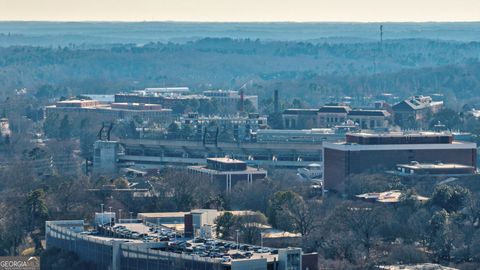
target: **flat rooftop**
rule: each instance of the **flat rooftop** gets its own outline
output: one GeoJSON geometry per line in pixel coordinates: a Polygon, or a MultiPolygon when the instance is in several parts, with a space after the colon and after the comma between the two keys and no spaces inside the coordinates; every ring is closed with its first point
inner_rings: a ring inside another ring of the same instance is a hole
{"type": "Polygon", "coordinates": [[[360,132],[358,133],[348,133],[346,136],[346,143],[352,143],[368,145],[395,144],[452,144],[454,136],[450,133],[430,132],[416,132],[412,133],[404,132],[371,133],[360,132]]]}
{"type": "Polygon", "coordinates": [[[205,173],[218,174],[216,175],[225,174],[239,174],[250,173],[255,174],[257,173],[262,174],[266,174],[267,171],[261,168],[255,168],[247,166],[245,170],[220,170],[207,168],[205,165],[199,165],[197,166],[188,166],[188,168],[196,171],[200,171],[205,173]]]}
{"type": "Polygon", "coordinates": [[[442,132],[431,132],[428,131],[424,132],[393,132],[377,133],[361,132],[353,133],[349,133],[349,135],[361,137],[428,137],[449,136],[454,136],[450,133],[442,132]]]}
{"type": "Polygon", "coordinates": [[[257,130],[257,134],[265,134],[274,135],[281,134],[294,135],[303,134],[301,135],[308,134],[322,134],[320,135],[329,134],[335,134],[335,130],[332,128],[314,128],[312,129],[295,130],[287,129],[261,129],[257,130]]]}
{"type": "Polygon", "coordinates": [[[93,102],[96,100],[84,100],[74,99],[72,100],[64,100],[56,102],[58,103],[66,103],[64,104],[71,103],[86,103],[94,101],[93,102]]]}
{"type": "Polygon", "coordinates": [[[190,212],[157,212],[155,213],[138,213],[137,216],[139,219],[144,218],[157,218],[174,217],[184,217],[186,213],[187,214],[190,212]]]}
{"type": "Polygon", "coordinates": [[[79,109],[86,111],[107,111],[105,110],[114,111],[124,111],[141,112],[145,111],[154,112],[171,112],[173,109],[163,108],[152,108],[155,106],[159,106],[159,104],[152,104],[130,103],[119,103],[103,104],[101,103],[91,104],[88,102],[83,102],[79,103],[73,102],[68,102],[70,103],[65,103],[54,105],[45,106],[48,108],[53,108],[53,109],[57,108],[66,110],[79,109]],[[80,105],[78,106],[61,106],[64,105],[80,105]],[[86,104],[88,106],[79,106],[86,104]],[[120,106],[124,105],[124,107],[120,106]]]}
{"type": "Polygon", "coordinates": [[[245,162],[241,160],[234,159],[225,157],[221,157],[219,158],[207,158],[207,160],[210,160],[216,162],[232,164],[244,164],[245,162]]]}
{"type": "MultiPolygon", "coordinates": [[[[399,190],[389,190],[391,191],[381,192],[374,192],[356,195],[355,197],[361,199],[367,200],[371,200],[382,203],[396,203],[400,202],[401,197],[403,193],[399,190]]],[[[419,201],[426,201],[430,198],[424,196],[416,195],[415,199],[419,201]]]]}
{"type": "Polygon", "coordinates": [[[412,164],[397,164],[398,167],[401,167],[411,169],[473,169],[473,167],[471,166],[459,164],[450,163],[446,164],[442,163],[434,163],[436,164],[428,163],[414,163],[412,164]]]}
{"type": "MultiPolygon", "coordinates": [[[[122,241],[137,245],[142,248],[161,250],[166,252],[179,253],[196,257],[199,259],[211,259],[223,264],[228,265],[235,261],[258,259],[265,259],[269,262],[278,261],[278,249],[271,248],[239,243],[220,239],[185,238],[180,235],[175,236],[175,232],[167,228],[164,224],[148,226],[142,223],[130,223],[118,223],[111,227],[104,227],[109,235],[105,235],[90,231],[79,232],[79,234],[93,239],[102,240],[107,242],[114,241],[122,241]]],[[[144,213],[147,214],[163,214],[161,213],[144,213]]]]}

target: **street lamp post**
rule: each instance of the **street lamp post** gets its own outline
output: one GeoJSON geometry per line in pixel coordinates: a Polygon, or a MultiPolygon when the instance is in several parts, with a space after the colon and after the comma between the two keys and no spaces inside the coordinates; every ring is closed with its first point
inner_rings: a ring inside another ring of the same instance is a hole
{"type": "Polygon", "coordinates": [[[175,224],[174,226],[174,230],[175,236],[174,234],[175,239],[174,237],[175,241],[174,241],[176,244],[177,240],[177,232],[176,228],[177,222],[175,219],[174,224],[175,224]]]}
{"type": "Polygon", "coordinates": [[[193,225],[193,234],[194,244],[196,241],[196,230],[195,232],[196,227],[197,226],[193,225]]]}
{"type": "Polygon", "coordinates": [[[109,224],[110,222],[110,227],[112,227],[112,217],[110,216],[112,212],[112,207],[109,207],[109,216],[110,220],[109,224]]]}
{"type": "Polygon", "coordinates": [[[239,229],[236,229],[236,237],[237,251],[239,248],[239,229]]]}
{"type": "Polygon", "coordinates": [[[159,242],[161,237],[160,236],[160,230],[161,232],[159,224],[160,222],[160,218],[157,218],[157,224],[156,229],[157,227],[157,234],[158,240],[159,242]]]}
{"type": "Polygon", "coordinates": [[[263,250],[263,233],[260,233],[261,239],[261,247],[263,250]]]}
{"type": "Polygon", "coordinates": [[[99,205],[101,205],[101,224],[103,228],[104,220],[104,212],[103,207],[104,209],[104,204],[103,203],[99,205]]]}

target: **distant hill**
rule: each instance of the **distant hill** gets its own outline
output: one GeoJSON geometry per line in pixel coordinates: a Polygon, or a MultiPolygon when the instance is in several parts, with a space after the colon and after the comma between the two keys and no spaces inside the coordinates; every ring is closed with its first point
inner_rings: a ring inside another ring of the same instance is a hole
{"type": "Polygon", "coordinates": [[[71,44],[89,46],[117,43],[124,43],[143,44],[151,42],[169,42],[182,43],[207,37],[218,38],[253,39],[287,41],[304,41],[337,43],[370,42],[380,40],[379,25],[384,24],[384,39],[404,39],[413,38],[418,39],[449,40],[465,42],[474,41],[480,41],[480,23],[347,23],[204,23],[182,22],[140,22],[136,23],[118,22],[0,22],[0,46],[21,45],[44,46],[65,46],[71,44]]]}

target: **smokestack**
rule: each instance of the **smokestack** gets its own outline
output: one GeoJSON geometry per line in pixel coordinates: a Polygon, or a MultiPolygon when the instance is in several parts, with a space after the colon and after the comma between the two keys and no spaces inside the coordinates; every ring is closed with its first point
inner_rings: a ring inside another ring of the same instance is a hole
{"type": "Polygon", "coordinates": [[[279,111],[279,104],[278,95],[278,91],[276,88],[274,91],[274,112],[277,114],[279,111]]]}
{"type": "Polygon", "coordinates": [[[240,92],[240,111],[243,112],[244,112],[244,92],[243,88],[240,92]]]}

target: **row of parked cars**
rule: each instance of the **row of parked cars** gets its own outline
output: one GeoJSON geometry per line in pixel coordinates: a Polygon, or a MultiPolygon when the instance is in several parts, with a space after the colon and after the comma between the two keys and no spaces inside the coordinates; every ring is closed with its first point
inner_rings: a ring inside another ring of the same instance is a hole
{"type": "Polygon", "coordinates": [[[112,228],[112,230],[116,235],[117,237],[133,239],[139,239],[145,242],[171,241],[175,237],[175,233],[171,230],[166,229],[162,228],[150,228],[150,233],[140,233],[133,231],[129,230],[126,226],[119,225],[112,228]]]}
{"type": "Polygon", "coordinates": [[[255,253],[265,253],[278,254],[278,250],[263,247],[241,244],[237,245],[236,243],[220,240],[218,240],[197,238],[190,242],[182,241],[174,243],[170,243],[168,248],[171,252],[191,254],[202,257],[207,257],[217,259],[219,259],[224,262],[228,262],[234,259],[241,259],[250,258],[255,253]]]}
{"type": "Polygon", "coordinates": [[[137,232],[129,230],[129,229],[122,225],[120,225],[113,227],[112,230],[116,235],[118,237],[120,237],[134,239],[139,239],[139,238],[147,236],[146,234],[141,234],[137,232]]]}
{"type": "MultiPolygon", "coordinates": [[[[154,235],[159,236],[162,238],[169,238],[167,239],[175,238],[177,235],[175,231],[158,226],[159,227],[150,227],[149,230],[150,232],[156,234],[154,235]]],[[[169,241],[167,240],[160,240],[163,241],[169,241]]]]}

